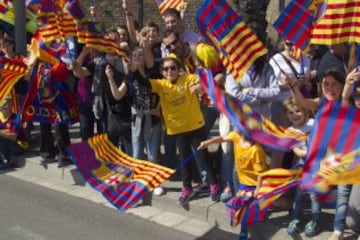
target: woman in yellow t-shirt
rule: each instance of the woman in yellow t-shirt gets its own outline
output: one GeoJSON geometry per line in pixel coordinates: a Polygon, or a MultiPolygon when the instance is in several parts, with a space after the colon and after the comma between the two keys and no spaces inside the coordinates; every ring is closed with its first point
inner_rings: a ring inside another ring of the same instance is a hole
{"type": "MultiPolygon", "coordinates": [[[[197,76],[192,74],[184,74],[180,75],[181,64],[177,59],[171,58],[165,58],[162,63],[161,68],[161,72],[165,79],[151,80],[152,91],[159,95],[161,108],[166,128],[167,134],[176,136],[176,142],[179,152],[180,159],[185,160],[191,153],[193,148],[195,150],[201,141],[205,140],[206,134],[204,118],[201,111],[197,93],[202,90],[197,76]]],[[[211,200],[215,201],[219,201],[219,191],[213,169],[208,161],[208,154],[207,150],[199,150],[195,157],[196,163],[202,173],[208,180],[210,184],[211,195],[211,200]]],[[[191,162],[185,164],[182,169],[182,176],[183,186],[181,194],[178,200],[179,205],[184,206],[194,194],[191,183],[193,179],[191,162]]]]}
{"type": "MultiPolygon", "coordinates": [[[[160,96],[160,105],[166,128],[167,134],[176,136],[176,144],[179,150],[180,159],[184,160],[199,146],[200,142],[206,139],[205,121],[201,111],[197,93],[202,90],[200,84],[198,77],[193,74],[180,74],[181,64],[177,59],[171,58],[165,58],[162,63],[161,68],[161,72],[164,78],[156,80],[150,80],[152,91],[160,96]]],[[[196,164],[205,179],[206,177],[210,184],[210,196],[212,201],[219,201],[219,191],[215,176],[214,171],[208,161],[209,158],[207,150],[199,150],[195,157],[196,164]]],[[[183,187],[177,203],[183,207],[195,193],[192,188],[191,183],[193,179],[192,172],[192,161],[182,166],[182,175],[183,187]]]]}

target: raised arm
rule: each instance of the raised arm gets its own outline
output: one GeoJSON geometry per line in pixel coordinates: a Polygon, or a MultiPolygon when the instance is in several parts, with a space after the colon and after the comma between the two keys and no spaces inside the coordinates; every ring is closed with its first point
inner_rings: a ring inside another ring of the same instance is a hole
{"type": "Polygon", "coordinates": [[[86,77],[91,75],[91,74],[88,70],[88,69],[82,66],[85,58],[89,53],[89,48],[85,47],[84,46],[81,52],[77,58],[72,64],[72,68],[74,76],[77,77],[86,77]]]}
{"type": "Polygon", "coordinates": [[[201,142],[197,149],[204,149],[208,147],[209,145],[219,143],[226,142],[230,142],[231,140],[226,137],[221,136],[217,136],[201,142]]]}
{"type": "Polygon", "coordinates": [[[134,21],[134,16],[132,12],[128,9],[128,0],[122,0],[122,5],[125,15],[126,22],[128,31],[129,32],[129,36],[131,40],[132,43],[136,44],[139,42],[137,36],[137,34],[134,21]]]}
{"type": "Polygon", "coordinates": [[[141,31],[139,35],[140,41],[140,45],[143,49],[144,56],[145,66],[147,69],[152,69],[155,65],[155,60],[154,55],[151,48],[152,46],[149,39],[147,32],[148,31],[146,27],[144,27],[141,31]]]}
{"type": "Polygon", "coordinates": [[[350,100],[353,89],[356,82],[359,82],[360,78],[360,72],[355,68],[347,75],[345,84],[343,89],[342,96],[342,102],[346,104],[350,104],[351,102],[350,100]]]}
{"type": "Polygon", "coordinates": [[[127,87],[125,82],[124,80],[118,88],[115,82],[113,70],[110,65],[107,65],[105,71],[105,73],[108,79],[111,91],[112,94],[115,99],[118,100],[122,99],[125,95],[127,91],[127,87]]]}
{"type": "Polygon", "coordinates": [[[313,112],[317,110],[320,105],[320,99],[318,98],[313,98],[315,99],[309,98],[305,98],[302,94],[297,85],[297,81],[293,79],[286,75],[284,79],[285,82],[289,85],[291,94],[294,99],[295,103],[301,107],[308,110],[313,111],[313,112]]]}

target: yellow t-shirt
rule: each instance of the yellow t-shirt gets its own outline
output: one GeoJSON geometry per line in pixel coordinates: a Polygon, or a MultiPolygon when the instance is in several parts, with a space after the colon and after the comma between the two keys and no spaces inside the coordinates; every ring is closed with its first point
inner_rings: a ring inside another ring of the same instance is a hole
{"type": "Polygon", "coordinates": [[[228,134],[227,138],[233,142],[234,146],[234,151],[235,165],[238,177],[239,183],[249,186],[256,186],[257,182],[258,173],[261,173],[269,168],[266,162],[266,156],[265,152],[262,147],[258,144],[254,144],[248,147],[241,146],[240,142],[242,137],[238,132],[233,131],[228,134]]]}
{"type": "Polygon", "coordinates": [[[176,83],[170,83],[170,81],[165,79],[157,80],[151,80],[152,91],[156,93],[160,96],[160,104],[166,127],[167,133],[171,135],[183,133],[198,129],[204,125],[204,120],[196,93],[190,93],[190,84],[199,81],[196,75],[190,74],[179,75],[176,83]]]}

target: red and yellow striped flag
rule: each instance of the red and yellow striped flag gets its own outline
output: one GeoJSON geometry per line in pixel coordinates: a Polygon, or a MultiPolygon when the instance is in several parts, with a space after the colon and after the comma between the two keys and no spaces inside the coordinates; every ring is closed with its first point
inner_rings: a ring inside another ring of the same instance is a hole
{"type": "Polygon", "coordinates": [[[2,104],[5,99],[10,93],[17,81],[26,74],[27,70],[27,67],[22,61],[18,60],[11,60],[7,58],[2,58],[0,61],[0,104],[2,104]]]}
{"type": "Polygon", "coordinates": [[[311,37],[311,43],[316,44],[323,44],[328,45],[347,42],[360,42],[359,26],[360,26],[360,0],[328,0],[325,4],[326,9],[323,15],[322,15],[314,26],[311,37]]]}
{"type": "Polygon", "coordinates": [[[184,0],[156,0],[156,2],[159,8],[161,14],[163,14],[166,9],[170,8],[174,8],[179,10],[180,6],[184,3],[184,0]]]}

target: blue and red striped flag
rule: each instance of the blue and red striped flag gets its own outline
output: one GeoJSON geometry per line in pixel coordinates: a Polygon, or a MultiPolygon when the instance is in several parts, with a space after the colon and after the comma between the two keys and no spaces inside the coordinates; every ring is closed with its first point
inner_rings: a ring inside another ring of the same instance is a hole
{"type": "Polygon", "coordinates": [[[206,0],[198,9],[196,18],[198,27],[201,33],[209,38],[218,50],[223,64],[232,75],[236,81],[240,81],[243,75],[254,62],[259,57],[267,53],[267,50],[263,44],[235,11],[231,7],[225,0],[206,0]]]}
{"type": "Polygon", "coordinates": [[[360,16],[360,1],[356,0],[328,0],[324,6],[325,11],[319,20],[315,25],[312,32],[311,39],[311,43],[316,44],[323,44],[328,45],[340,43],[356,42],[359,43],[360,41],[359,29],[360,23],[359,14],[360,16]]]}
{"type": "Polygon", "coordinates": [[[283,11],[275,22],[274,27],[284,39],[286,39],[293,43],[294,45],[303,50],[307,47],[310,42],[312,31],[315,23],[322,15],[324,11],[324,0],[292,0],[283,11]]]}
{"type": "Polygon", "coordinates": [[[164,11],[169,8],[174,8],[179,10],[180,6],[184,3],[184,0],[156,0],[156,2],[159,8],[161,14],[163,14],[164,11]]]}
{"type": "Polygon", "coordinates": [[[197,73],[201,81],[203,87],[210,97],[219,111],[226,115],[240,133],[252,139],[257,142],[269,147],[285,151],[289,151],[295,146],[307,138],[307,136],[287,129],[283,127],[277,126],[269,120],[254,111],[246,104],[231,96],[215,85],[212,73],[210,71],[202,70],[198,70],[197,73]]]}
{"type": "Polygon", "coordinates": [[[86,141],[70,145],[68,151],[76,165],[78,170],[84,178],[93,188],[102,193],[104,197],[118,209],[124,211],[130,208],[145,196],[149,192],[158,186],[173,174],[174,170],[153,163],[148,161],[138,160],[128,156],[121,151],[109,141],[107,135],[98,135],[86,141]]]}
{"type": "Polygon", "coordinates": [[[359,153],[360,147],[360,110],[352,106],[343,105],[339,102],[323,101],[319,109],[315,120],[314,127],[309,139],[309,148],[305,164],[301,183],[304,188],[314,192],[323,193],[328,191],[332,184],[350,184],[355,182],[360,183],[360,171],[359,167],[360,159],[359,153]]]}
{"type": "Polygon", "coordinates": [[[226,205],[227,211],[230,217],[232,226],[236,226],[241,223],[246,223],[246,225],[252,225],[264,219],[269,209],[274,201],[281,197],[281,195],[290,189],[299,185],[302,168],[291,169],[287,169],[275,168],[277,169],[272,169],[259,174],[258,185],[256,191],[252,193],[252,195],[243,191],[238,192],[235,197],[229,200],[226,205]]]}

